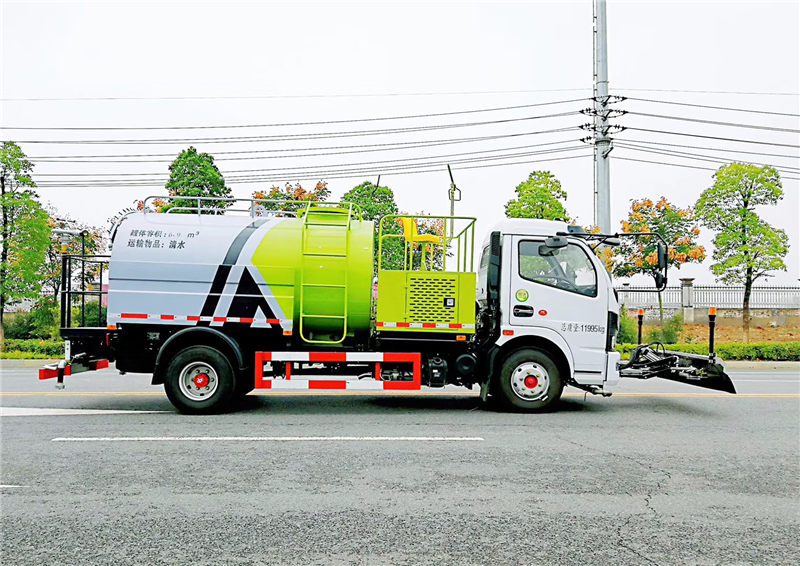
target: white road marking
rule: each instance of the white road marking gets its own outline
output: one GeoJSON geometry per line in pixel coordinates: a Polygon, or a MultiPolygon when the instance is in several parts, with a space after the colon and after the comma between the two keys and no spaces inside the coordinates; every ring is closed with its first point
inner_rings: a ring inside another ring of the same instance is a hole
{"type": "Polygon", "coordinates": [[[215,441],[278,442],[323,442],[327,441],[340,442],[376,441],[429,442],[477,442],[486,440],[481,437],[452,437],[430,436],[425,437],[413,436],[402,436],[398,437],[390,436],[256,436],[250,437],[244,436],[193,437],[188,436],[184,437],[58,437],[50,440],[54,442],[182,442],[186,441],[193,442],[215,441]]]}
{"type": "Polygon", "coordinates": [[[86,409],[70,409],[48,408],[29,408],[7,407],[0,407],[0,417],[50,416],[83,415],[102,415],[125,414],[144,414],[170,412],[168,411],[148,411],[126,410],[108,410],[86,409]]]}
{"type": "Polygon", "coordinates": [[[0,489],[13,488],[27,488],[31,486],[19,485],[12,485],[2,484],[4,485],[0,485],[0,489]]]}
{"type": "Polygon", "coordinates": [[[800,383],[800,380],[794,379],[734,379],[733,382],[734,384],[739,383],[800,383]]]}

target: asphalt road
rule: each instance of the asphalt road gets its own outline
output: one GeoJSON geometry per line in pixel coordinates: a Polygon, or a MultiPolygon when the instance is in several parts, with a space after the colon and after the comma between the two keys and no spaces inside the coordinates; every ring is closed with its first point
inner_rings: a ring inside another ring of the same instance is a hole
{"type": "Polygon", "coordinates": [[[800,365],[733,367],[731,373],[741,395],[730,396],[665,382],[630,382],[609,400],[569,391],[557,412],[538,415],[505,414],[482,408],[474,392],[458,390],[410,395],[250,395],[239,412],[207,418],[176,415],[160,388],[151,387],[145,375],[118,376],[113,370],[72,376],[64,392],[54,392],[52,382],[37,382],[35,369],[3,361],[0,387],[2,542],[2,564],[237,564],[798,564],[800,556],[800,365]]]}

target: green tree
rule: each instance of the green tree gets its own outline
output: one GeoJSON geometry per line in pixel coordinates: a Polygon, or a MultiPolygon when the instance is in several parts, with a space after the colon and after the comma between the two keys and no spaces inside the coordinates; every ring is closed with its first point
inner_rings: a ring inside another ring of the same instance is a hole
{"type": "MultiPolygon", "coordinates": [[[[663,237],[668,247],[668,266],[678,269],[685,263],[701,263],[705,258],[705,249],[696,242],[700,233],[694,211],[690,208],[683,209],[674,205],[663,196],[655,203],[649,199],[632,200],[627,220],[621,221],[622,233],[643,232],[654,232],[663,237]]],[[[622,244],[614,250],[615,259],[612,273],[618,277],[628,277],[639,274],[654,276],[658,271],[657,245],[659,240],[650,236],[622,238],[622,244]]],[[[659,292],[659,310],[663,327],[663,304],[661,292],[659,292]]]]}
{"type": "Polygon", "coordinates": [[[261,191],[255,191],[251,197],[259,201],[256,203],[267,210],[276,211],[296,212],[303,206],[296,203],[291,203],[269,202],[272,201],[286,201],[321,202],[326,200],[330,195],[330,191],[327,187],[327,182],[320,180],[313,189],[309,190],[304,189],[299,181],[295,184],[287,183],[283,188],[276,186],[272,186],[267,192],[261,191]]]}
{"type": "MultiPolygon", "coordinates": [[[[52,232],[41,276],[44,289],[54,302],[58,302],[58,294],[61,287],[61,259],[64,254],[80,255],[84,252],[88,255],[99,255],[105,253],[107,246],[106,231],[98,227],[78,223],[68,218],[58,218],[52,210],[48,221],[52,229],[68,230],[75,235],[66,237],[61,234],[52,232]]],[[[94,264],[87,264],[87,268],[84,272],[84,284],[88,290],[94,290],[90,287],[103,283],[98,281],[99,271],[98,266],[94,264]]],[[[74,274],[73,288],[80,288],[80,270],[76,269],[74,274]]]]}
{"type": "MultiPolygon", "coordinates": [[[[226,186],[223,176],[214,163],[214,158],[206,153],[198,153],[194,147],[190,147],[180,153],[169,167],[170,177],[166,185],[170,197],[215,197],[232,198],[231,189],[226,186]]],[[[171,208],[184,207],[195,208],[198,200],[190,199],[172,198],[160,210],[165,211],[171,208]]],[[[207,213],[213,213],[228,207],[231,203],[222,201],[201,201],[200,207],[207,213]]]]}
{"type": "Polygon", "coordinates": [[[7,303],[19,299],[36,297],[41,287],[40,275],[45,259],[51,229],[48,223],[48,216],[36,199],[35,186],[32,177],[33,166],[16,143],[7,140],[0,147],[0,204],[2,208],[2,226],[0,232],[2,243],[0,254],[0,328],[3,322],[3,312],[7,303]]]}
{"type": "Polygon", "coordinates": [[[505,206],[505,215],[510,218],[533,218],[553,220],[568,220],[568,215],[564,203],[568,194],[562,188],[560,181],[549,171],[533,171],[529,176],[527,180],[519,184],[515,190],[517,198],[510,200],[505,206]]]}
{"type": "MultiPolygon", "coordinates": [[[[342,202],[352,203],[360,207],[364,219],[375,223],[374,245],[375,251],[375,270],[377,265],[379,247],[378,242],[379,223],[384,216],[398,214],[398,209],[393,192],[389,187],[375,185],[369,181],[364,181],[343,195],[342,202]]],[[[382,263],[382,269],[401,269],[403,261],[402,241],[398,238],[385,238],[382,247],[383,254],[382,263]]],[[[397,223],[390,223],[384,226],[384,232],[399,235],[401,231],[397,223]]]]}
{"type": "Polygon", "coordinates": [[[784,196],[778,170],[770,166],[759,166],[735,162],[721,167],[714,175],[714,184],[703,192],[696,204],[696,211],[705,226],[717,232],[714,243],[712,271],[718,279],[727,284],[744,284],[744,289],[742,326],[745,340],[749,340],[750,311],[750,299],[753,285],[756,280],[770,276],[770,271],[787,269],[783,259],[788,251],[788,238],[785,231],[771,226],[757,214],[755,208],[761,205],[775,205],[784,196]]]}

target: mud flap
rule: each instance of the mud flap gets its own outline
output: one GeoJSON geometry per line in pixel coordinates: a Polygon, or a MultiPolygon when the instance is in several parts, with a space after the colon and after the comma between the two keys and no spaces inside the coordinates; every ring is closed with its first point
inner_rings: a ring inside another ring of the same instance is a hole
{"type": "Polygon", "coordinates": [[[670,351],[660,348],[655,345],[641,345],[632,351],[630,360],[619,365],[620,376],[628,378],[647,379],[655,377],[709,389],[735,394],[736,390],[732,381],[725,371],[723,362],[714,353],[707,356],[670,351]]]}

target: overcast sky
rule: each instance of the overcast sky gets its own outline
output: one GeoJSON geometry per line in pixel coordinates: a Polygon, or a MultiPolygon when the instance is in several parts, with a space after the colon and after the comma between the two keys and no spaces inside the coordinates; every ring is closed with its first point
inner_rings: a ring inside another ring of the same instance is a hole
{"type": "MultiPolygon", "coordinates": [[[[2,2],[2,127],[124,127],[241,125],[340,120],[452,112],[575,100],[592,96],[592,2],[399,3],[65,2],[2,2]]],[[[453,171],[463,196],[456,213],[478,217],[480,235],[503,216],[503,205],[532,169],[549,169],[563,182],[569,213],[586,226],[593,221],[592,153],[577,141],[587,134],[575,128],[589,119],[574,112],[590,104],[581,100],[543,106],[402,120],[298,126],[196,130],[75,131],[2,129],[1,138],[17,140],[34,162],[40,197],[64,214],[98,225],[142,196],[165,193],[163,187],[120,187],[121,182],[160,182],[172,157],[190,144],[217,157],[218,166],[228,179],[258,175],[272,179],[297,168],[373,168],[356,178],[328,178],[334,199],[364,179],[376,181],[378,168],[421,163],[462,160],[453,171]],[[289,135],[508,121],[410,132],[301,140],[212,142],[197,138],[289,135]],[[44,161],[45,156],[155,155],[120,159],[127,163],[44,161]],[[292,158],[276,150],[373,145],[371,148],[313,151],[346,154],[292,158]],[[150,140],[161,138],[182,140],[156,144],[31,143],[35,141],[150,140]],[[378,152],[374,145],[424,141],[429,146],[378,152]],[[442,140],[491,136],[495,139],[441,145],[442,140]],[[107,181],[90,187],[54,185],[100,179],[107,181]],[[522,154],[488,162],[463,160],[522,154]],[[260,154],[221,154],[233,151],[274,151],[260,154]]],[[[631,97],[800,114],[798,2],[610,2],[608,7],[609,73],[612,92],[631,97]],[[686,91],[729,91],[749,94],[686,91]]],[[[666,196],[677,205],[690,206],[711,182],[718,156],[784,166],[789,177],[800,178],[797,133],[640,116],[633,112],[798,130],[798,118],[627,100],[615,106],[632,112],[613,122],[632,128],[617,135],[618,142],[687,153],[710,161],[655,154],[617,145],[611,162],[612,218],[616,227],[634,198],[666,196]],[[706,138],[644,132],[640,129],[687,133],[706,138]],[[624,160],[667,161],[699,169],[624,160]],[[784,145],[751,144],[710,138],[726,138],[784,145]]],[[[382,173],[381,183],[391,187],[402,210],[444,214],[448,209],[446,168],[435,164],[436,171],[418,174],[382,173]]],[[[761,211],[768,221],[788,231],[790,238],[789,272],[777,274],[771,283],[796,283],[800,274],[800,188],[797,180],[785,179],[781,206],[761,211]]],[[[713,283],[707,264],[670,273],[673,285],[681,275],[713,283]]],[[[271,185],[265,181],[230,183],[237,197],[271,185]]],[[[711,234],[704,230],[702,240],[711,255],[711,234]]],[[[320,176],[310,173],[303,183],[312,186],[320,176]]]]}

